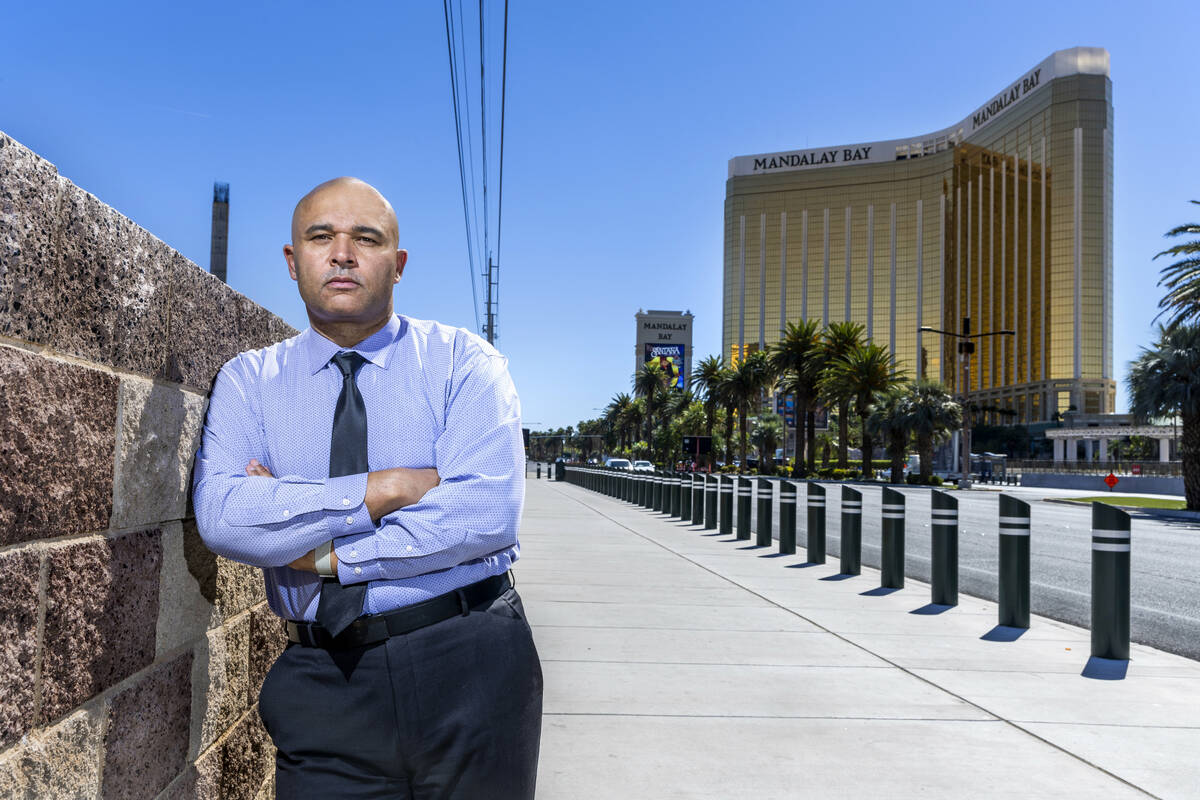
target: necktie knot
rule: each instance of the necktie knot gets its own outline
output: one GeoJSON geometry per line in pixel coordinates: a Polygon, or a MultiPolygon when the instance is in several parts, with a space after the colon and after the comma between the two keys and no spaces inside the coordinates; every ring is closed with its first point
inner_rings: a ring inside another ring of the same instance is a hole
{"type": "Polygon", "coordinates": [[[359,368],[365,363],[366,359],[358,353],[353,351],[344,351],[333,356],[331,360],[341,372],[344,378],[353,378],[359,368]]]}

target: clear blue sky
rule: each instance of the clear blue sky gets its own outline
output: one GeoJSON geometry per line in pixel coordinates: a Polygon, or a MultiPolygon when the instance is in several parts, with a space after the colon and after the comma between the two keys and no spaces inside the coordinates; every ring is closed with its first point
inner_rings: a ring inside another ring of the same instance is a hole
{"type": "MultiPolygon", "coordinates": [[[[1115,110],[1115,373],[1123,381],[1126,364],[1151,335],[1164,230],[1200,215],[1187,201],[1200,198],[1199,3],[896,4],[761,2],[510,2],[500,340],[521,394],[527,425],[563,426],[596,415],[614,393],[629,388],[637,308],[690,309],[696,316],[695,345],[698,356],[719,351],[723,197],[727,160],[733,155],[916,135],[953,123],[1054,50],[1085,44],[1110,50],[1115,110]]],[[[61,173],[208,268],[212,182],[231,183],[229,283],[300,328],[307,319],[280,254],[294,201],[316,182],[344,173],[377,185],[394,203],[411,261],[395,297],[398,311],[473,328],[442,4],[431,0],[372,3],[21,3],[5,8],[5,46],[0,52],[0,128],[56,164],[61,173]]],[[[497,33],[502,2],[488,0],[497,33]]]]}

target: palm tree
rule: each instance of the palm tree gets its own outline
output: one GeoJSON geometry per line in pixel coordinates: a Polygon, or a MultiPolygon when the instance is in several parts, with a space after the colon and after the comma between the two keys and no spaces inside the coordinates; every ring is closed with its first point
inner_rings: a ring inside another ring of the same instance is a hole
{"type": "Polygon", "coordinates": [[[740,454],[742,469],[746,469],[746,462],[748,442],[748,419],[751,403],[757,401],[762,391],[770,385],[772,375],[765,352],[755,352],[744,358],[733,368],[729,386],[731,398],[735,403],[739,416],[740,454]]]}
{"type": "Polygon", "coordinates": [[[962,406],[946,389],[941,383],[928,379],[923,379],[910,384],[906,409],[910,429],[915,437],[917,450],[920,460],[920,474],[922,483],[928,483],[932,476],[932,458],[935,444],[949,437],[950,432],[959,428],[962,423],[962,406]]]}
{"type": "Polygon", "coordinates": [[[1131,365],[1127,380],[1130,396],[1130,409],[1136,419],[1143,422],[1152,418],[1179,415],[1182,425],[1180,450],[1187,510],[1200,512],[1200,324],[1178,324],[1174,329],[1160,328],[1158,340],[1152,348],[1146,348],[1131,365]]]}
{"type": "Polygon", "coordinates": [[[633,377],[633,385],[634,393],[640,398],[644,400],[645,408],[646,441],[653,446],[653,433],[656,421],[655,417],[660,405],[660,398],[665,394],[668,377],[656,362],[647,362],[633,377]]]}
{"type": "Polygon", "coordinates": [[[631,402],[624,416],[624,425],[630,436],[630,441],[628,445],[631,449],[637,441],[644,421],[646,417],[646,408],[644,399],[638,398],[631,402]]]}
{"type": "MultiPolygon", "coordinates": [[[[859,323],[845,321],[830,324],[824,332],[821,344],[824,360],[822,371],[822,379],[834,363],[844,358],[864,341],[865,327],[859,323]]],[[[853,394],[838,394],[830,390],[838,388],[839,384],[821,380],[818,384],[824,387],[822,393],[827,400],[837,405],[839,422],[838,451],[838,467],[844,469],[848,466],[847,455],[849,436],[849,408],[853,394]]]]}
{"type": "Polygon", "coordinates": [[[779,383],[779,391],[795,394],[795,412],[797,416],[797,454],[801,453],[800,438],[807,443],[803,449],[807,458],[807,472],[813,471],[815,464],[815,419],[820,373],[824,363],[824,354],[821,347],[821,324],[815,320],[801,320],[797,323],[788,323],[783,336],[769,351],[770,363],[779,383]]]}
{"type": "Polygon", "coordinates": [[[612,429],[617,431],[620,445],[622,449],[628,446],[627,421],[628,412],[633,400],[629,393],[621,392],[613,397],[605,411],[605,418],[612,429]]]}
{"type": "Polygon", "coordinates": [[[724,431],[724,459],[726,464],[730,464],[733,460],[732,456],[733,440],[733,426],[738,406],[738,402],[735,392],[734,382],[735,374],[732,368],[726,367],[717,375],[716,383],[712,390],[716,395],[718,404],[725,410],[724,431]]]}
{"type": "MultiPolygon", "coordinates": [[[[1166,325],[1168,332],[1179,326],[1200,320],[1200,239],[1192,239],[1156,254],[1155,259],[1164,256],[1186,256],[1183,259],[1163,268],[1158,285],[1167,287],[1167,293],[1159,302],[1160,312],[1156,319],[1170,313],[1170,317],[1166,325]]],[[[1164,236],[1173,237],[1191,234],[1200,234],[1200,223],[1187,223],[1169,230],[1164,236]]],[[[1200,205],[1200,201],[1192,200],[1193,204],[1200,205]]]]}
{"type": "MultiPolygon", "coordinates": [[[[705,421],[705,435],[711,439],[715,422],[716,410],[720,404],[719,385],[724,367],[723,357],[710,355],[701,360],[697,365],[692,374],[692,386],[698,390],[704,401],[705,421]]],[[[709,463],[710,469],[717,455],[714,450],[709,453],[709,463]]]]}
{"type": "Polygon", "coordinates": [[[856,347],[843,357],[833,362],[827,371],[825,382],[829,395],[835,397],[852,399],[862,425],[862,467],[864,475],[869,478],[872,474],[872,463],[873,444],[870,430],[867,423],[873,397],[877,392],[883,392],[900,383],[902,379],[901,374],[895,370],[890,353],[886,347],[872,343],[867,343],[856,347]]]}
{"type": "Polygon", "coordinates": [[[769,465],[773,467],[775,451],[784,432],[782,419],[778,414],[761,414],[757,419],[751,439],[759,454],[760,473],[770,469],[769,465]]]}
{"type": "Polygon", "coordinates": [[[910,393],[908,387],[898,384],[884,391],[876,393],[871,404],[871,411],[866,421],[870,433],[882,441],[891,461],[890,483],[897,484],[902,482],[903,468],[907,445],[912,432],[907,406],[910,393]]]}

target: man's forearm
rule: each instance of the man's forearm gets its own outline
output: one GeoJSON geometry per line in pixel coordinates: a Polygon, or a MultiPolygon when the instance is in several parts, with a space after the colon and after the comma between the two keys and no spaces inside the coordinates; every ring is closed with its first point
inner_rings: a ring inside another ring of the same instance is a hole
{"type": "Polygon", "coordinates": [[[437,470],[429,468],[395,468],[368,473],[365,501],[368,512],[373,520],[377,521],[387,514],[418,502],[426,493],[440,482],[437,470]]]}

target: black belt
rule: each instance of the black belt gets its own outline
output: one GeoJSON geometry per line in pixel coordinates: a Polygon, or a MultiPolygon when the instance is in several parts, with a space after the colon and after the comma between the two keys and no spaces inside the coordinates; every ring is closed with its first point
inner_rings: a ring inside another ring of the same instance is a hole
{"type": "Polygon", "coordinates": [[[360,616],[335,638],[319,623],[287,620],[285,624],[288,639],[293,643],[326,649],[343,649],[364,646],[382,641],[392,636],[404,634],[445,620],[457,615],[466,616],[471,608],[495,599],[513,585],[507,572],[477,582],[448,593],[408,606],[381,614],[360,616]]]}

